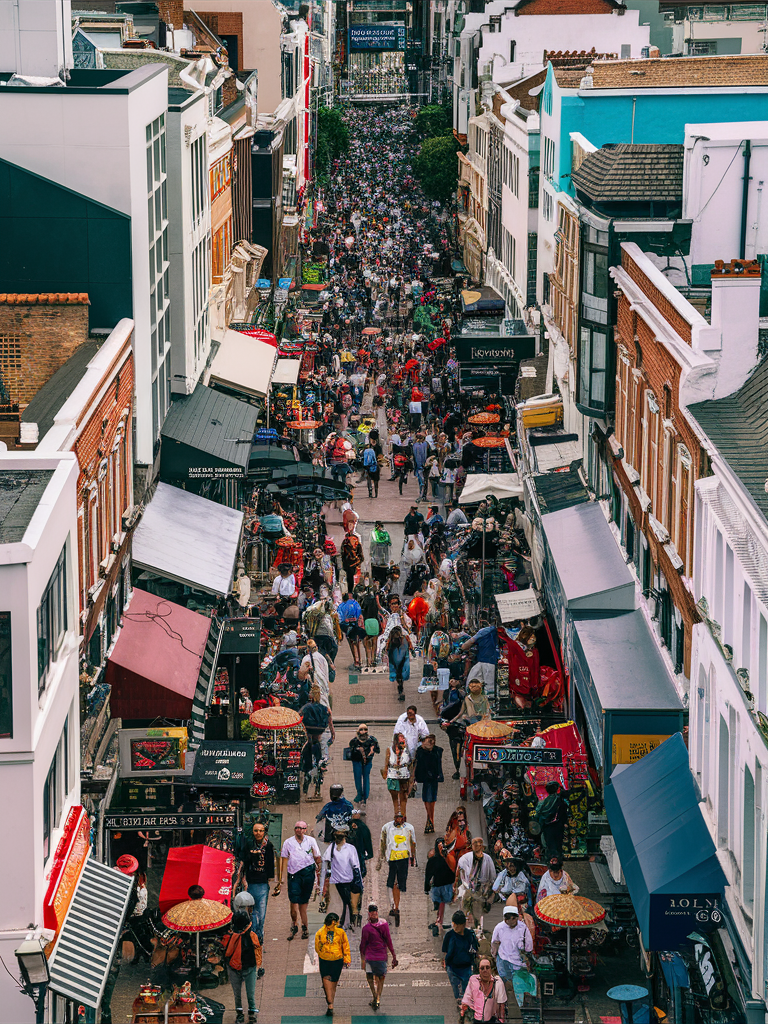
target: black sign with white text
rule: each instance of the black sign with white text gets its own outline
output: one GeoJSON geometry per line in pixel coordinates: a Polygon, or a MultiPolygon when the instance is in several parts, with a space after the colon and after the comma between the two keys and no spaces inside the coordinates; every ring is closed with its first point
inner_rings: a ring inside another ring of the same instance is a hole
{"type": "Polygon", "coordinates": [[[561,748],[510,746],[500,746],[476,744],[472,748],[473,758],[473,764],[477,766],[490,766],[501,764],[545,765],[561,766],[563,761],[561,748]]]}
{"type": "Polygon", "coordinates": [[[230,828],[236,826],[236,814],[227,812],[193,812],[176,814],[154,813],[143,814],[135,813],[107,813],[104,818],[105,828],[114,831],[131,831],[147,829],[165,830],[207,828],[230,828]]]}

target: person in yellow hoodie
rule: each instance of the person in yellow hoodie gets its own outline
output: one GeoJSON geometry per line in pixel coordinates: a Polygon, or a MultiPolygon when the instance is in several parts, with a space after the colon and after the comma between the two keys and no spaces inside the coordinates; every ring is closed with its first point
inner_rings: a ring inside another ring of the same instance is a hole
{"type": "Polygon", "coordinates": [[[349,968],[351,961],[350,947],[346,932],[339,925],[339,915],[330,912],[325,918],[324,925],[315,935],[315,947],[319,960],[320,973],[327,1004],[326,1016],[332,1017],[335,994],[342,969],[349,968]]]}

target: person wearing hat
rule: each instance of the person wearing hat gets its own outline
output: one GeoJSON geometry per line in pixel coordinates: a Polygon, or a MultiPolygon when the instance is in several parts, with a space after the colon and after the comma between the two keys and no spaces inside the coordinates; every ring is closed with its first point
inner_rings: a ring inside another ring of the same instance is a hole
{"type": "Polygon", "coordinates": [[[362,876],[357,849],[347,841],[349,830],[348,824],[340,824],[335,827],[334,841],[330,843],[323,856],[321,873],[320,886],[323,896],[323,902],[327,905],[330,883],[335,886],[342,903],[341,925],[343,928],[348,911],[350,932],[354,929],[360,897],[362,893],[362,876]]]}
{"type": "Polygon", "coordinates": [[[245,1021],[242,1004],[242,986],[245,985],[249,1014],[248,1018],[249,1024],[255,1024],[258,1018],[255,989],[257,974],[262,963],[262,946],[252,927],[252,923],[247,913],[239,910],[232,918],[232,932],[227,941],[224,954],[228,969],[230,983],[234,994],[237,1024],[245,1021]]]}
{"type": "Polygon", "coordinates": [[[548,870],[543,874],[538,885],[536,899],[537,903],[549,895],[564,893],[578,894],[579,888],[567,872],[563,870],[563,860],[559,857],[552,857],[549,862],[548,870]]]}
{"type": "Polygon", "coordinates": [[[326,1016],[332,1017],[335,995],[342,969],[349,968],[351,961],[351,955],[348,937],[342,926],[340,926],[338,914],[331,912],[324,918],[324,924],[315,935],[315,950],[318,957],[320,974],[327,1005],[326,1016]]]}
{"type": "Polygon", "coordinates": [[[446,972],[459,1008],[461,1007],[461,1001],[472,973],[474,958],[478,951],[478,941],[475,933],[466,927],[466,915],[460,910],[452,914],[452,927],[444,937],[442,945],[442,965],[446,972]]]}
{"type": "Polygon", "coordinates": [[[295,823],[293,836],[286,839],[281,848],[278,870],[278,880],[272,895],[280,896],[283,875],[287,872],[288,892],[291,921],[291,927],[288,941],[292,941],[298,932],[298,919],[301,918],[303,940],[309,937],[308,928],[307,909],[315,884],[319,879],[322,861],[317,841],[307,834],[308,825],[304,820],[300,820],[295,823]]]}
{"type": "Polygon", "coordinates": [[[505,905],[503,911],[503,921],[496,926],[492,934],[491,950],[496,959],[498,973],[504,982],[512,984],[514,973],[527,965],[525,954],[533,951],[533,941],[529,930],[521,919],[518,906],[512,903],[505,905]]]}
{"type": "Polygon", "coordinates": [[[388,954],[391,954],[393,970],[398,964],[392,941],[388,922],[379,918],[378,906],[374,903],[368,905],[368,920],[361,933],[360,948],[361,966],[364,971],[372,994],[372,999],[369,1005],[375,1010],[379,1009],[387,968],[388,954]]]}

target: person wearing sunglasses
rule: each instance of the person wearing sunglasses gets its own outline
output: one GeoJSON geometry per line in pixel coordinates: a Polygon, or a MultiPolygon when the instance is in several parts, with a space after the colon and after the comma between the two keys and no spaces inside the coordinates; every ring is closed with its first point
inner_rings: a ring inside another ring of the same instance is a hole
{"type": "Polygon", "coordinates": [[[352,763],[356,792],[353,803],[365,806],[370,793],[370,776],[374,754],[380,753],[380,748],[376,737],[370,734],[368,727],[365,723],[361,723],[358,727],[356,734],[350,741],[350,759],[352,763]]]}
{"type": "Polygon", "coordinates": [[[494,975],[492,959],[484,956],[479,959],[478,975],[472,975],[462,998],[461,1022],[495,1022],[501,1024],[505,1021],[507,996],[503,981],[494,975]]]}

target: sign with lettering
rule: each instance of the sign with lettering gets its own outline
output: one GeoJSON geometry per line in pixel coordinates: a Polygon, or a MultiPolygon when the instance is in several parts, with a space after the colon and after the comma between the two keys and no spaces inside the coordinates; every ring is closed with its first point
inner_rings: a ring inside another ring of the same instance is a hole
{"type": "Polygon", "coordinates": [[[189,480],[243,479],[246,476],[245,469],[239,466],[194,466],[188,468],[187,475],[189,480]]]}
{"type": "Polygon", "coordinates": [[[196,754],[192,778],[193,783],[198,785],[235,788],[250,788],[253,781],[255,762],[255,746],[253,742],[245,741],[205,741],[200,746],[196,754]]]}
{"type": "Polygon", "coordinates": [[[406,29],[404,23],[376,23],[351,25],[349,29],[349,51],[404,51],[406,47],[406,29]]]}
{"type": "Polygon", "coordinates": [[[621,764],[632,764],[640,759],[670,738],[669,734],[663,735],[643,735],[617,734],[612,737],[612,761],[614,765],[621,764]]]}
{"type": "Polygon", "coordinates": [[[150,776],[170,776],[186,774],[186,755],[188,735],[186,727],[157,727],[141,729],[121,729],[118,739],[121,777],[150,776]]]}
{"type": "Polygon", "coordinates": [[[135,808],[171,809],[173,805],[171,799],[171,786],[167,784],[158,785],[154,782],[135,782],[123,780],[120,785],[116,798],[113,802],[116,807],[135,808]]]}
{"type": "Polygon", "coordinates": [[[561,748],[510,746],[500,746],[477,744],[473,745],[473,766],[491,766],[503,764],[540,765],[559,766],[563,764],[562,752],[561,748]]]}
{"type": "Polygon", "coordinates": [[[84,808],[78,805],[70,808],[63,830],[62,837],[56,849],[50,876],[50,880],[44,903],[43,916],[45,927],[58,933],[62,926],[81,873],[90,853],[90,819],[84,808]]]}
{"type": "Polygon", "coordinates": [[[133,831],[151,828],[161,830],[208,828],[233,828],[236,824],[236,814],[232,812],[192,812],[172,814],[107,813],[104,818],[104,824],[107,829],[114,831],[133,831]]]}
{"type": "Polygon", "coordinates": [[[649,910],[649,951],[668,949],[673,950],[686,941],[687,936],[692,932],[706,933],[714,930],[723,924],[722,894],[718,893],[696,894],[651,894],[649,910]]]}
{"type": "Polygon", "coordinates": [[[509,337],[479,336],[468,336],[458,335],[453,340],[457,360],[461,363],[479,363],[500,366],[535,356],[535,340],[533,336],[523,336],[517,335],[509,337]]]}
{"type": "Polygon", "coordinates": [[[224,626],[220,654],[256,654],[260,653],[261,622],[260,618],[249,618],[245,619],[231,619],[226,621],[224,626]]]}

